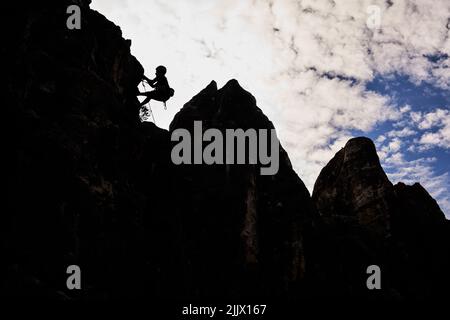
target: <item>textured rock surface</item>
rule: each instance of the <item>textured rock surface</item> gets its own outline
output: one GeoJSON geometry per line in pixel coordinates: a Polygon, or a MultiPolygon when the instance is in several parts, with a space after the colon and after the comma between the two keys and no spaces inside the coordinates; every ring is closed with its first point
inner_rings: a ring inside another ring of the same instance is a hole
{"type": "Polygon", "coordinates": [[[321,215],[326,219],[336,219],[353,220],[359,224],[386,237],[389,235],[391,205],[389,201],[393,193],[393,186],[388,179],[381,166],[372,141],[367,138],[356,138],[348,141],[345,147],[341,149],[322,171],[315,184],[313,198],[321,215]]]}
{"type": "MultiPolygon", "coordinates": [[[[144,70],[130,53],[130,41],[123,39],[119,28],[98,13],[89,9],[89,0],[74,1],[82,7],[82,29],[70,31],[66,26],[68,0],[37,2],[26,6],[19,1],[13,2],[2,22],[6,45],[0,51],[3,70],[1,97],[5,120],[4,151],[7,192],[0,223],[2,255],[0,291],[2,295],[85,299],[125,297],[188,298],[288,297],[391,298],[449,297],[449,225],[436,203],[421,186],[392,185],[381,168],[372,142],[366,138],[351,139],[322,171],[315,186],[312,200],[301,180],[293,171],[286,152],[280,148],[280,168],[275,176],[260,176],[259,165],[194,165],[174,166],[170,160],[170,133],[150,123],[139,123],[136,87],[144,70]],[[383,272],[383,291],[367,292],[365,269],[370,264],[381,265],[383,272]],[[83,291],[75,292],[66,290],[66,267],[72,264],[81,265],[83,291]]],[[[192,130],[193,120],[203,120],[203,128],[273,128],[272,124],[256,105],[255,98],[232,80],[219,90],[214,82],[190,100],[174,118],[170,131],[181,128],[192,130]]]]}
{"type": "Polygon", "coordinates": [[[152,254],[159,251],[155,240],[162,237],[163,230],[160,226],[151,233],[147,232],[158,219],[156,213],[166,206],[165,195],[168,189],[167,176],[169,138],[167,132],[149,124],[140,125],[137,114],[138,102],[134,95],[144,69],[130,53],[130,42],[122,38],[120,29],[97,12],[89,10],[86,1],[79,2],[82,7],[82,30],[70,30],[66,28],[66,9],[69,2],[60,1],[52,3],[42,1],[26,7],[18,1],[7,16],[9,45],[2,47],[2,60],[4,64],[3,108],[8,134],[5,154],[8,164],[5,174],[8,192],[6,206],[2,209],[1,240],[6,264],[2,265],[2,286],[8,294],[61,297],[74,296],[74,292],[65,292],[66,267],[71,264],[79,264],[83,272],[83,294],[90,297],[124,295],[134,296],[147,289],[145,285],[159,278],[157,271],[159,267],[152,254]]]}
{"type": "Polygon", "coordinates": [[[392,261],[393,269],[397,276],[393,279],[393,283],[404,290],[406,297],[425,298],[433,297],[439,299],[445,299],[449,297],[450,277],[448,271],[450,267],[450,221],[446,220],[444,215],[435,201],[421,185],[417,183],[411,186],[401,183],[394,185],[396,210],[392,220],[393,241],[399,252],[392,261]]]}
{"type": "Polygon", "coordinates": [[[407,186],[401,183],[393,186],[380,165],[373,142],[367,138],[354,138],[349,141],[322,170],[316,182],[312,198],[323,221],[315,236],[320,250],[316,249],[311,258],[317,262],[316,276],[327,278],[325,287],[340,288],[334,292],[362,297],[381,296],[385,298],[418,298],[447,296],[445,288],[449,283],[450,277],[443,271],[449,268],[450,246],[450,237],[447,220],[434,199],[418,184],[407,186]],[[383,282],[384,290],[379,294],[370,294],[365,287],[365,268],[372,264],[379,265],[383,272],[383,282]]]}
{"type": "MultiPolygon", "coordinates": [[[[56,298],[107,298],[125,296],[187,297],[261,295],[285,295],[303,277],[304,271],[301,225],[302,217],[311,210],[310,197],[302,182],[293,171],[284,150],[280,172],[275,178],[260,178],[254,167],[211,167],[173,168],[170,161],[170,140],[168,132],[148,123],[141,124],[138,119],[138,103],[135,94],[144,69],[130,53],[130,41],[123,39],[119,28],[88,7],[89,1],[78,1],[82,8],[82,30],[67,30],[66,23],[68,1],[41,3],[26,7],[17,2],[9,20],[8,46],[2,48],[2,62],[6,62],[3,97],[8,136],[6,147],[8,198],[3,212],[1,242],[5,258],[2,267],[2,293],[9,295],[49,296],[56,298]],[[65,269],[71,264],[81,265],[83,278],[82,293],[67,291],[65,269]]],[[[198,114],[208,124],[266,128],[273,126],[256,106],[254,98],[233,81],[219,92],[211,85],[191,101],[176,118],[175,125],[189,124],[198,114]],[[218,102],[211,98],[221,98],[220,111],[218,102]]]]}
{"type": "MultiPolygon", "coordinates": [[[[211,290],[208,283],[217,283],[214,295],[237,296],[253,295],[272,296],[285,294],[303,278],[305,270],[303,234],[303,227],[309,225],[313,213],[309,194],[303,183],[294,172],[286,152],[280,147],[280,165],[278,173],[272,176],[260,175],[259,165],[214,165],[210,166],[184,165],[173,168],[179,202],[187,205],[182,208],[183,224],[183,251],[189,258],[185,267],[186,277],[192,281],[190,290],[197,289],[200,296],[211,290]]],[[[241,87],[236,80],[231,80],[219,91],[214,81],[187,103],[175,117],[170,127],[171,131],[180,128],[185,128],[192,132],[193,121],[202,120],[203,130],[214,128],[221,130],[242,128],[273,129],[273,125],[256,105],[255,98],[241,87]]]]}

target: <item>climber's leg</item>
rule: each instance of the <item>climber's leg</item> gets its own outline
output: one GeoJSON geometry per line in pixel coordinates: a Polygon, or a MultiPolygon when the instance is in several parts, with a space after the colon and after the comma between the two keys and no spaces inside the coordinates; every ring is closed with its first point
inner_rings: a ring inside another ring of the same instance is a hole
{"type": "Polygon", "coordinates": [[[167,101],[168,98],[166,94],[163,92],[155,90],[148,92],[139,92],[138,96],[146,96],[145,100],[140,103],[141,107],[142,106],[146,104],[151,100],[154,100],[163,102],[167,101]]]}
{"type": "Polygon", "coordinates": [[[152,99],[158,101],[163,102],[167,101],[168,98],[166,93],[163,91],[156,91],[155,89],[153,96],[152,94],[152,99]]]}
{"type": "Polygon", "coordinates": [[[155,95],[155,91],[152,91],[148,92],[141,92],[137,95],[140,96],[146,96],[146,97],[140,104],[140,106],[144,106],[146,104],[152,99],[154,99],[155,95]]]}
{"type": "Polygon", "coordinates": [[[147,104],[151,99],[152,98],[149,97],[145,98],[141,103],[140,101],[140,105],[141,107],[147,104]]]}

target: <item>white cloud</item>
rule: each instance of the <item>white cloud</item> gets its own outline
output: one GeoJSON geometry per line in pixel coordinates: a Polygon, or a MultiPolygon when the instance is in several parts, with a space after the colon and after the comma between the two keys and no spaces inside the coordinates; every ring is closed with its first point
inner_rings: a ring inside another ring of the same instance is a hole
{"type": "Polygon", "coordinates": [[[397,138],[392,139],[389,143],[381,148],[381,151],[385,154],[387,155],[395,153],[399,151],[401,147],[402,143],[400,139],[396,137],[397,138]]]}
{"type": "Polygon", "coordinates": [[[413,121],[417,123],[420,121],[421,121],[422,117],[422,113],[420,112],[411,112],[410,116],[412,120],[413,121]]]}
{"type": "Polygon", "coordinates": [[[400,111],[402,113],[406,113],[411,111],[411,106],[407,105],[406,105],[402,107],[401,106],[400,111]]]}
{"type": "Polygon", "coordinates": [[[416,132],[408,127],[406,127],[400,130],[393,130],[388,132],[387,135],[392,138],[393,137],[406,137],[411,136],[416,134],[416,132]]]}
{"type": "Polygon", "coordinates": [[[450,114],[448,110],[440,109],[438,109],[434,111],[423,115],[419,112],[419,119],[418,123],[418,127],[421,129],[429,129],[435,126],[440,125],[449,119],[449,114],[450,114]]]}
{"type": "MultiPolygon", "coordinates": [[[[381,0],[317,1],[313,0],[295,1],[286,0],[268,1],[225,0],[221,1],[199,0],[94,0],[92,6],[121,26],[125,36],[132,39],[132,51],[143,64],[149,76],[157,65],[163,64],[168,67],[168,80],[177,93],[168,103],[168,111],[164,111],[157,102],[152,103],[157,124],[167,128],[175,113],[194,95],[214,79],[221,85],[231,78],[235,78],[256,97],[259,106],[274,123],[279,132],[280,139],[290,156],[295,169],[311,191],[320,170],[345,143],[353,130],[368,132],[387,120],[403,120],[403,115],[412,111],[410,106],[395,107],[389,98],[365,89],[365,84],[378,74],[389,78],[394,73],[407,75],[415,82],[426,81],[446,89],[450,82],[449,59],[443,55],[450,55],[449,31],[446,27],[450,13],[450,2],[446,0],[435,0],[431,6],[427,1],[396,0],[391,3],[381,0]],[[378,5],[381,10],[381,27],[377,30],[368,29],[368,5],[378,5]],[[438,55],[445,58],[435,60],[427,58],[438,55]]],[[[442,124],[442,132],[422,137],[423,145],[447,145],[447,128],[442,124]]],[[[384,152],[386,156],[399,151],[401,140],[392,140],[384,152]]],[[[390,132],[389,138],[412,136],[408,128],[390,132]]],[[[411,112],[411,117],[416,116],[424,121],[424,115],[411,112]]]]}
{"type": "Polygon", "coordinates": [[[418,150],[427,150],[437,146],[446,149],[450,149],[450,110],[439,108],[429,113],[415,112],[411,113],[411,118],[418,128],[422,130],[426,130],[416,142],[420,145],[418,150]]]}
{"type": "Polygon", "coordinates": [[[375,142],[378,144],[380,144],[387,140],[386,136],[382,135],[380,135],[376,140],[375,142]]]}
{"type": "Polygon", "coordinates": [[[449,78],[448,62],[444,59],[434,62],[426,57],[449,54],[450,49],[448,36],[449,32],[446,27],[450,13],[450,6],[448,1],[440,1],[432,2],[436,5],[431,7],[427,1],[393,1],[393,5],[389,9],[385,10],[382,19],[382,32],[375,33],[371,45],[373,56],[374,68],[383,73],[397,72],[409,75],[414,82],[426,81],[434,83],[444,88],[448,88],[449,78]]]}

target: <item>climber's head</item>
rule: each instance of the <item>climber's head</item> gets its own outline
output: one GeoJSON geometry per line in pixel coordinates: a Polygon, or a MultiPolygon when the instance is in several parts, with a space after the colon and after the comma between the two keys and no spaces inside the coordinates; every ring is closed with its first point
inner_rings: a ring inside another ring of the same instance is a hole
{"type": "Polygon", "coordinates": [[[166,67],[165,67],[161,65],[157,67],[156,70],[156,75],[165,75],[167,71],[166,67]]]}

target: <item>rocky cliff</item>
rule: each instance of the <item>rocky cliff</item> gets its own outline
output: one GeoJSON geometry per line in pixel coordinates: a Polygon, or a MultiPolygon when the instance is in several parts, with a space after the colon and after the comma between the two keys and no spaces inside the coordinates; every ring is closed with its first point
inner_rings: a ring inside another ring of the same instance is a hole
{"type": "Polygon", "coordinates": [[[379,265],[384,272],[384,291],[381,295],[385,298],[438,297],[446,296],[445,288],[449,283],[449,278],[444,271],[450,267],[450,243],[449,224],[436,202],[419,183],[409,187],[401,183],[394,186],[388,179],[380,164],[373,142],[367,138],[354,138],[349,141],[322,170],[315,184],[312,197],[323,223],[320,229],[318,242],[322,247],[322,254],[317,255],[319,270],[330,276],[329,283],[347,294],[361,296],[371,296],[365,286],[365,268],[372,264],[379,265]],[[327,266],[333,266],[325,271],[320,269],[327,266]]]}
{"type": "Polygon", "coordinates": [[[100,14],[90,9],[88,0],[41,2],[26,6],[18,2],[11,5],[9,16],[2,20],[8,45],[1,48],[1,59],[4,72],[1,97],[5,113],[6,203],[2,211],[1,235],[2,257],[0,291],[4,296],[26,296],[62,299],[107,299],[120,297],[185,299],[258,297],[298,299],[308,297],[430,297],[444,294],[449,278],[444,272],[449,265],[449,225],[436,203],[421,186],[392,185],[381,168],[372,142],[365,138],[352,139],[321,172],[311,198],[303,183],[293,170],[286,152],[279,147],[279,171],[273,176],[260,175],[261,162],[250,165],[174,165],[170,158],[173,145],[170,136],[178,128],[192,132],[194,120],[202,120],[203,129],[274,129],[273,125],[257,106],[256,99],[233,79],[219,90],[214,81],[187,102],[173,120],[169,131],[139,121],[136,91],[144,69],[130,53],[130,40],[123,40],[120,29],[100,14]],[[380,265],[385,273],[382,293],[367,293],[365,269],[370,264],[380,265]],[[82,291],[69,291],[66,286],[66,267],[73,264],[80,265],[82,272],[82,291]],[[82,30],[68,30],[66,8],[73,2],[81,6],[82,30]]]}
{"type": "MultiPolygon", "coordinates": [[[[6,112],[8,139],[6,155],[9,164],[6,172],[8,191],[2,226],[2,247],[6,257],[2,266],[2,293],[9,295],[47,296],[57,298],[168,297],[172,298],[218,296],[281,296],[293,290],[305,274],[302,226],[312,207],[308,191],[292,169],[286,154],[282,149],[279,174],[270,178],[263,178],[256,174],[256,166],[227,167],[223,166],[175,167],[170,160],[170,133],[150,123],[141,123],[138,118],[137,87],[144,69],[130,53],[130,41],[122,38],[120,29],[100,14],[89,9],[89,1],[77,1],[81,8],[82,26],[80,30],[67,30],[66,25],[68,1],[12,7],[8,35],[11,45],[2,48],[2,61],[6,62],[3,99],[6,112]],[[83,276],[82,292],[68,291],[66,287],[66,267],[72,264],[80,265],[83,276]]],[[[171,127],[189,126],[195,118],[216,126],[273,128],[271,123],[256,106],[254,98],[234,81],[219,91],[213,83],[192,99],[177,116],[171,127]]]]}
{"type": "Polygon", "coordinates": [[[135,296],[147,290],[148,284],[159,281],[160,259],[154,259],[161,251],[158,242],[165,238],[165,196],[170,193],[167,178],[169,137],[167,132],[148,123],[140,124],[138,117],[138,101],[135,94],[144,69],[130,53],[130,41],[122,38],[120,29],[97,12],[90,10],[87,1],[77,1],[81,8],[82,30],[68,30],[66,25],[68,1],[34,3],[28,6],[16,2],[6,18],[8,46],[2,46],[1,57],[4,69],[2,101],[7,134],[5,155],[8,164],[6,171],[7,196],[6,205],[2,211],[1,240],[4,257],[2,267],[2,289],[9,295],[51,296],[64,298],[78,295],[65,289],[66,267],[72,264],[80,265],[83,272],[83,295],[88,297],[135,296]]]}
{"type": "MultiPolygon", "coordinates": [[[[313,213],[309,192],[293,170],[286,152],[281,146],[279,150],[279,171],[274,175],[260,175],[261,163],[245,165],[181,165],[173,168],[175,193],[177,202],[185,204],[181,209],[183,232],[182,251],[187,257],[184,269],[192,290],[201,296],[207,293],[220,296],[277,296],[289,294],[301,281],[305,274],[304,229],[311,225],[313,213]],[[213,290],[207,283],[215,283],[213,290]]],[[[255,98],[241,87],[236,80],[231,80],[222,88],[218,90],[215,82],[211,82],[208,86],[186,104],[175,117],[170,127],[171,132],[182,127],[193,133],[193,121],[202,120],[203,130],[214,127],[225,135],[225,129],[274,129],[273,125],[257,106],[255,98]]]]}

